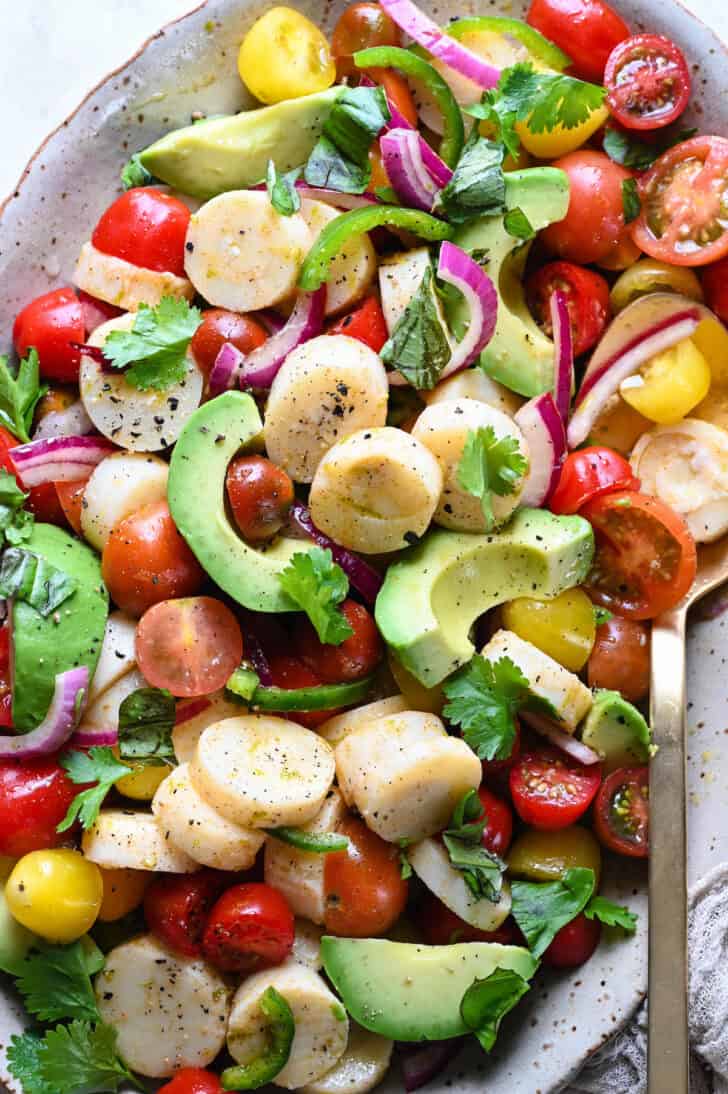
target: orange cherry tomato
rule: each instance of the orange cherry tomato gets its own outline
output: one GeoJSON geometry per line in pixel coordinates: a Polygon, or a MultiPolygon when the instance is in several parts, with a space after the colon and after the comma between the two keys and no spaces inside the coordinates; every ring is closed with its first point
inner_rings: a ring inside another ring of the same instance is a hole
{"type": "Polygon", "coordinates": [[[638,702],[648,694],[650,681],[650,631],[647,624],[638,620],[622,618],[615,615],[597,628],[595,642],[587,664],[587,680],[589,687],[619,691],[629,702],[638,702]]]}
{"type": "Polygon", "coordinates": [[[377,46],[401,46],[401,37],[399,29],[378,3],[368,2],[358,2],[348,5],[338,20],[331,39],[331,50],[336,61],[338,78],[354,75],[360,71],[352,62],[352,55],[360,50],[377,46]]]}
{"type": "Polygon", "coordinates": [[[327,932],[344,937],[375,937],[384,933],[398,920],[406,905],[408,893],[408,882],[402,878],[398,848],[386,842],[367,828],[362,821],[352,816],[339,825],[338,831],[349,838],[349,846],[346,850],[327,854],[324,869],[325,903],[325,927],[327,932]]]}
{"type": "Polygon", "coordinates": [[[136,631],[136,651],[139,668],[152,686],[167,689],[177,698],[191,698],[209,694],[222,688],[242,660],[243,642],[240,626],[232,612],[220,601],[211,597],[202,596],[168,600],[154,605],[141,618],[136,631]]]}
{"type": "Polygon", "coordinates": [[[230,342],[244,354],[248,354],[265,342],[268,336],[264,327],[252,317],[218,308],[213,308],[204,311],[202,322],[195,333],[190,344],[191,353],[201,371],[209,377],[220,349],[225,342],[230,342]]]}
{"type": "Polygon", "coordinates": [[[58,482],[54,483],[58,501],[69,524],[78,535],[82,536],[81,518],[85,488],[88,481],[88,478],[66,482],[58,482]]]}

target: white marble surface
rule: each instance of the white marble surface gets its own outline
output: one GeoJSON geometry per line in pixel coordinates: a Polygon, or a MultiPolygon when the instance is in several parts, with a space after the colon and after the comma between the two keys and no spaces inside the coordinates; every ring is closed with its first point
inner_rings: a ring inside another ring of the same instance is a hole
{"type": "MultiPolygon", "coordinates": [[[[0,165],[0,197],[12,189],[29,157],[46,134],[63,120],[90,89],[110,71],[124,62],[160,26],[196,7],[195,0],[28,0],[2,0],[2,34],[0,38],[0,101],[3,105],[4,125],[10,125],[10,140],[5,140],[0,165]]],[[[685,0],[685,5],[714,27],[728,41],[728,7],[713,0],[685,0]]]]}

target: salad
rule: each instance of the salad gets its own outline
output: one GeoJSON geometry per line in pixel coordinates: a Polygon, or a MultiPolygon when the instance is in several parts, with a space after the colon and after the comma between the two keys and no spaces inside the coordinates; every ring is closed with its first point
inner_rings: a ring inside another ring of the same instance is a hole
{"type": "Polygon", "coordinates": [[[14,321],[15,360],[0,358],[0,725],[0,966],[24,1001],[31,1025],[6,1048],[8,1070],[23,1094],[87,1094],[160,1085],[165,1094],[209,1094],[274,1085],[311,1094],[367,1094],[395,1064],[408,1091],[431,1080],[473,1035],[486,1054],[542,965],[572,970],[590,959],[604,935],[634,934],[636,914],[598,894],[604,852],[643,860],[648,854],[650,621],[679,602],[696,577],[696,547],[728,531],[728,140],[683,128],[692,70],[675,42],[632,29],[601,0],[532,0],[526,21],[482,15],[438,27],[409,0],[350,4],[330,38],[293,8],[271,7],[246,33],[237,59],[241,80],[260,105],[234,116],[198,117],[132,156],[122,173],[123,187],[83,243],[71,282],[28,303],[14,321]]]}

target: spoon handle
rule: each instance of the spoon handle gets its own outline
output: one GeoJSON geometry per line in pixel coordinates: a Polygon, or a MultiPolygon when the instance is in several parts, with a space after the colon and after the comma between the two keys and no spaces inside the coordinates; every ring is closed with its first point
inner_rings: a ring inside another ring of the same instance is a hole
{"type": "Polygon", "coordinates": [[[651,725],[658,750],[650,765],[649,946],[649,1013],[648,1094],[689,1094],[689,1048],[687,994],[688,959],[687,946],[686,735],[685,713],[686,691],[685,644],[686,610],[680,609],[666,614],[656,620],[652,630],[651,665],[651,725]]]}

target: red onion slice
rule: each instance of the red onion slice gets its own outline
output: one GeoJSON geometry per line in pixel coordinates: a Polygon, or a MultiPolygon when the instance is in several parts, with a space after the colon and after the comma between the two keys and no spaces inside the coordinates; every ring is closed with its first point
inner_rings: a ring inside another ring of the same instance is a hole
{"type": "Polygon", "coordinates": [[[475,361],[492,337],[496,326],[498,303],[498,295],[492,281],[482,268],[463,249],[445,240],[441,245],[437,273],[439,278],[459,290],[463,295],[469,310],[468,328],[462,339],[454,346],[451,358],[439,379],[443,380],[466,368],[475,361]]]}
{"type": "Polygon", "coordinates": [[[320,334],[323,328],[326,300],[326,286],[323,285],[313,293],[299,293],[294,309],[285,325],[265,342],[245,357],[240,367],[240,386],[263,389],[269,388],[285,359],[296,347],[320,334]]]}
{"type": "Polygon", "coordinates": [[[278,313],[271,309],[265,309],[255,313],[254,317],[263,325],[269,335],[275,334],[283,328],[285,321],[278,313]]]}
{"type": "Polygon", "coordinates": [[[381,575],[357,555],[337,544],[317,528],[311,518],[308,508],[300,502],[295,501],[290,512],[291,522],[320,546],[331,550],[333,559],[346,573],[352,585],[364,598],[370,604],[374,604],[383,583],[381,575]]]}
{"type": "Polygon", "coordinates": [[[481,58],[445,33],[410,0],[380,0],[380,6],[401,29],[432,55],[459,73],[486,90],[496,86],[500,78],[500,71],[487,63],[481,58]]]}
{"type": "Polygon", "coordinates": [[[81,728],[70,737],[69,747],[80,749],[87,749],[93,747],[114,747],[118,742],[118,731],[113,727],[90,726],[81,728]]]}
{"type": "Polygon", "coordinates": [[[27,488],[48,482],[71,481],[87,477],[96,465],[113,452],[117,451],[116,447],[102,437],[72,436],[64,436],[38,439],[12,449],[12,461],[23,486],[27,488]]]}
{"type": "Polygon", "coordinates": [[[221,347],[217,355],[208,380],[209,391],[212,396],[216,396],[238,385],[242,374],[242,366],[245,356],[233,343],[225,342],[221,347]]]}
{"type": "Polygon", "coordinates": [[[54,695],[45,718],[37,728],[23,735],[0,736],[0,758],[30,759],[56,752],[64,745],[76,727],[84,700],[88,692],[89,670],[84,666],[56,675],[54,695]]]}
{"type": "Polygon", "coordinates": [[[514,420],[524,434],[529,450],[529,472],[521,498],[522,505],[537,508],[543,506],[556,488],[567,449],[565,425],[551,393],[545,393],[524,404],[514,415],[514,420]]]}
{"type": "Polygon", "coordinates": [[[521,710],[519,715],[528,725],[552,744],[578,762],[588,766],[601,762],[601,757],[593,750],[572,736],[560,729],[546,717],[538,714],[521,710]]]}
{"type": "Polygon", "coordinates": [[[78,295],[87,336],[91,334],[98,327],[109,320],[123,314],[123,310],[113,305],[97,299],[79,289],[78,295]]]}
{"type": "Polygon", "coordinates": [[[94,431],[94,426],[86,411],[82,401],[78,400],[63,410],[50,412],[42,418],[33,435],[33,441],[54,437],[66,437],[76,435],[86,435],[94,431]]]}
{"type": "Polygon", "coordinates": [[[384,167],[394,189],[401,200],[406,206],[428,212],[432,211],[439,189],[426,167],[422,156],[420,137],[414,129],[391,129],[380,137],[380,146],[384,167]]]}
{"type": "Polygon", "coordinates": [[[417,1090],[441,1073],[444,1069],[457,1055],[462,1047],[463,1038],[455,1038],[448,1040],[430,1042],[417,1048],[402,1058],[402,1074],[405,1090],[409,1092],[417,1090]]]}
{"type": "Polygon", "coordinates": [[[556,290],[551,294],[550,309],[553,332],[555,367],[554,382],[554,397],[557,408],[564,423],[568,421],[573,383],[573,343],[571,325],[566,296],[562,290],[556,290]]]}

